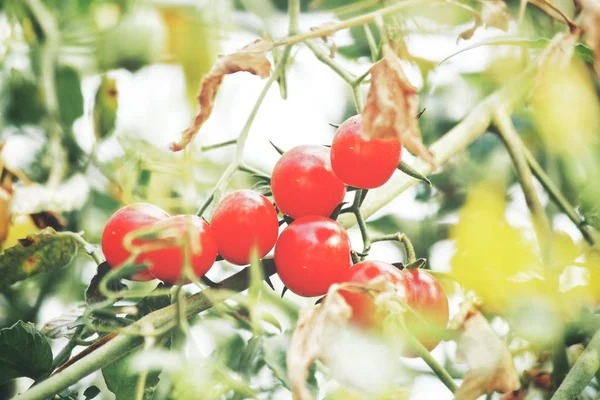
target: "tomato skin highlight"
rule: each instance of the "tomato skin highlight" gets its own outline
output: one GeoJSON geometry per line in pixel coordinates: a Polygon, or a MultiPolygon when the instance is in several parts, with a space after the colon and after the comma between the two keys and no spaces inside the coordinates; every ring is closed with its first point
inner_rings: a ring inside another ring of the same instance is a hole
{"type": "MultiPolygon", "coordinates": [[[[349,282],[361,284],[366,284],[375,279],[381,277],[394,286],[399,296],[408,301],[413,292],[412,287],[410,283],[398,268],[386,262],[366,260],[354,265],[345,273],[344,282],[349,282]]],[[[378,329],[380,324],[377,308],[375,301],[372,295],[368,293],[357,293],[346,290],[340,290],[340,293],[352,309],[352,313],[351,322],[360,327],[367,330],[378,329]]]]}
{"type": "Polygon", "coordinates": [[[349,238],[343,227],[337,222],[323,216],[307,216],[298,219],[291,223],[281,234],[275,247],[275,262],[277,271],[283,283],[293,292],[300,296],[309,297],[324,295],[332,284],[342,282],[345,273],[351,266],[350,252],[351,248],[349,238]]]}
{"type": "Polygon", "coordinates": [[[346,186],[342,180],[336,176],[331,166],[330,150],[324,146],[314,145],[302,145],[293,148],[283,154],[275,166],[273,171],[271,184],[273,196],[276,204],[280,211],[295,219],[305,216],[315,215],[327,217],[331,215],[336,206],[343,201],[346,191],[346,186]]]}
{"type": "Polygon", "coordinates": [[[271,202],[264,196],[252,190],[239,190],[228,195],[219,203],[211,220],[211,225],[217,244],[219,254],[230,263],[238,265],[247,265],[250,261],[250,254],[253,248],[257,249],[259,258],[264,257],[274,246],[278,236],[279,226],[277,213],[271,202]]]}
{"type": "MultiPolygon", "coordinates": [[[[188,228],[191,228],[189,248],[189,255],[193,274],[198,278],[202,278],[214,263],[217,255],[217,244],[210,226],[201,218],[195,215],[179,215],[160,222],[156,225],[157,229],[167,232],[173,230],[178,238],[185,239],[188,228]]],[[[181,245],[174,245],[143,253],[140,258],[150,265],[149,270],[152,275],[162,281],[171,284],[179,283],[186,256],[184,249],[185,242],[181,245]]],[[[147,240],[147,244],[153,243],[153,240],[147,240]]],[[[188,284],[188,279],[183,282],[188,284]]]]}
{"type": "MultiPolygon", "coordinates": [[[[101,245],[106,260],[113,269],[117,268],[125,262],[132,254],[124,246],[124,237],[129,233],[141,228],[147,227],[157,222],[168,219],[170,216],[167,212],[158,207],[151,204],[143,203],[134,203],[123,207],[116,211],[109,219],[102,234],[101,245]]],[[[129,280],[142,281],[147,281],[155,278],[147,270],[143,270],[130,277],[129,280]]],[[[140,264],[143,263],[139,257],[135,261],[140,264]]],[[[140,240],[134,240],[133,244],[138,245],[140,240]]]]}
{"type": "Polygon", "coordinates": [[[411,313],[406,313],[405,321],[408,328],[423,345],[429,351],[435,348],[441,340],[437,332],[432,332],[431,326],[441,331],[446,328],[449,320],[449,310],[447,297],[441,285],[432,275],[425,271],[420,269],[406,269],[402,271],[404,275],[410,283],[413,289],[413,294],[412,301],[408,304],[419,317],[411,313]]]}
{"type": "Polygon", "coordinates": [[[334,137],[331,149],[331,163],[333,170],[338,177],[348,185],[364,189],[371,189],[379,187],[386,183],[391,178],[401,159],[402,147],[400,138],[388,139],[370,139],[365,136],[362,127],[362,118],[360,114],[350,118],[340,125],[334,137]]]}

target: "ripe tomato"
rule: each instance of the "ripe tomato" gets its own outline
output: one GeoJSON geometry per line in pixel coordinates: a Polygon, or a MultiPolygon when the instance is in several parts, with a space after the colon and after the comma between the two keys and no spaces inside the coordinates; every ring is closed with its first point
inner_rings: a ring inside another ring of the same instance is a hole
{"type": "MultiPolygon", "coordinates": [[[[102,236],[101,244],[104,255],[107,261],[112,268],[118,268],[131,256],[131,252],[126,249],[123,242],[125,235],[140,228],[147,227],[157,222],[171,217],[167,212],[156,206],[145,203],[137,203],[124,206],[112,215],[105,226],[102,236]]],[[[155,279],[146,269],[132,276],[130,280],[145,281],[155,279]]],[[[139,256],[135,261],[141,264],[139,256]]],[[[140,244],[137,240],[132,244],[140,244]]]]}
{"type": "MultiPolygon", "coordinates": [[[[404,313],[404,320],[408,329],[423,345],[429,351],[436,347],[440,340],[439,331],[446,328],[449,318],[447,298],[440,284],[428,273],[420,269],[400,270],[388,263],[377,261],[364,261],[353,266],[345,273],[344,282],[367,283],[375,278],[382,277],[388,282],[392,283],[398,295],[410,309],[404,313]]],[[[351,322],[363,329],[376,332],[380,331],[383,315],[379,315],[375,301],[372,295],[368,293],[354,293],[347,290],[341,290],[340,293],[352,309],[352,317],[351,322]]],[[[408,349],[403,353],[407,357],[414,357],[413,352],[408,349]]]]}
{"type": "Polygon", "coordinates": [[[359,188],[368,189],[379,187],[388,181],[399,164],[401,157],[402,146],[399,138],[389,139],[370,139],[365,136],[362,127],[362,118],[360,114],[347,119],[337,130],[331,148],[331,164],[334,172],[345,183],[359,188]]]}
{"type": "MultiPolygon", "coordinates": [[[[399,269],[389,263],[378,261],[372,261],[368,260],[353,265],[346,273],[344,277],[344,282],[349,282],[362,284],[366,284],[375,279],[381,277],[393,285],[398,293],[403,299],[407,300],[413,293],[411,285],[399,269]]],[[[351,321],[362,328],[367,329],[376,328],[382,318],[378,314],[377,307],[375,303],[373,295],[365,292],[361,293],[352,292],[347,290],[341,290],[340,293],[352,309],[352,316],[351,321]]]]}
{"type": "Polygon", "coordinates": [[[252,190],[241,190],[230,194],[223,199],[217,207],[211,221],[211,225],[217,244],[219,254],[226,260],[237,265],[244,265],[250,262],[250,253],[253,248],[257,249],[259,258],[264,257],[273,247],[277,239],[279,228],[277,212],[270,201],[264,196],[252,190]]]}
{"type": "Polygon", "coordinates": [[[405,321],[408,328],[415,337],[423,344],[426,349],[430,351],[438,345],[441,339],[439,333],[447,327],[449,317],[448,300],[440,283],[431,275],[425,271],[420,269],[411,269],[407,270],[402,270],[403,274],[410,283],[413,289],[413,295],[408,304],[416,315],[409,311],[405,315],[405,321]]]}
{"type": "Polygon", "coordinates": [[[346,191],[346,186],[335,174],[331,168],[330,151],[325,146],[311,145],[301,145],[293,148],[282,155],[273,170],[271,186],[275,202],[281,211],[295,219],[310,215],[317,215],[328,217],[338,204],[342,202],[346,191]]]}
{"type": "Polygon", "coordinates": [[[284,284],[293,292],[301,296],[310,297],[324,295],[332,284],[342,281],[346,270],[351,267],[350,244],[348,236],[343,227],[337,222],[323,216],[307,216],[298,219],[291,223],[281,234],[275,247],[275,263],[278,274],[284,284]]]}
{"type": "MultiPolygon", "coordinates": [[[[193,215],[178,215],[157,223],[156,228],[164,232],[167,237],[185,240],[181,245],[171,245],[158,250],[144,252],[140,257],[141,261],[148,263],[150,274],[166,283],[175,284],[179,282],[183,266],[186,261],[186,256],[189,257],[190,264],[193,274],[198,278],[203,277],[214,263],[217,255],[217,244],[210,226],[200,217],[193,215]],[[188,248],[185,241],[188,234],[190,242],[188,248]]],[[[155,243],[160,244],[160,240],[149,240],[145,243],[155,243]]]]}

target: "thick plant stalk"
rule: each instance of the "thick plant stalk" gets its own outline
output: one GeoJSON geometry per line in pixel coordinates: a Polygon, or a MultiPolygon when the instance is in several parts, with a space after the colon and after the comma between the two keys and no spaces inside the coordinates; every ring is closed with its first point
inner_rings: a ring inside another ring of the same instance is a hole
{"type": "Polygon", "coordinates": [[[569,400],[578,398],[600,368],[600,331],[597,331],[594,335],[586,348],[571,369],[564,380],[550,400],[569,400]]]}

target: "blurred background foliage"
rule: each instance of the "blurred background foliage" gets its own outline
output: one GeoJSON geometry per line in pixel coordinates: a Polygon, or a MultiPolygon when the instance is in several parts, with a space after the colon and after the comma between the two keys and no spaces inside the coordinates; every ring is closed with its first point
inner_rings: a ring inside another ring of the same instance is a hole
{"type": "MultiPolygon", "coordinates": [[[[13,247],[18,239],[47,225],[73,231],[84,231],[87,240],[98,244],[105,221],[122,204],[147,200],[173,213],[196,211],[228,163],[229,150],[205,153],[201,147],[223,140],[221,130],[229,132],[244,122],[247,112],[235,99],[255,96],[242,79],[219,97],[223,125],[206,128],[209,133],[184,154],[174,154],[156,144],[162,135],[175,139],[195,108],[197,88],[219,53],[266,33],[279,38],[288,2],[284,0],[147,0],[1,0],[0,5],[0,128],[2,188],[13,196],[13,203],[0,209],[9,228],[2,248],[13,247]],[[150,108],[134,93],[132,81],[140,76],[155,101],[172,81],[147,71],[168,65],[183,77],[182,99],[150,108]],[[146,136],[138,123],[160,112],[179,123],[146,136]],[[144,105],[124,116],[120,111],[124,104],[139,102],[144,105]],[[41,212],[57,214],[56,219],[45,214],[42,223],[29,216],[41,212]]],[[[489,313],[515,319],[548,315],[537,326],[557,326],[557,332],[516,332],[533,343],[541,336],[550,343],[581,305],[596,304],[600,287],[597,249],[586,247],[579,232],[546,196],[542,202],[555,230],[549,273],[531,242],[531,226],[510,158],[493,125],[487,133],[431,177],[432,187],[420,183],[368,222],[373,231],[384,233],[404,232],[412,239],[418,256],[430,259],[429,267],[452,275],[486,300],[489,313]],[[554,297],[568,267],[584,267],[583,283],[563,283],[578,288],[570,297],[554,297]],[[522,311],[526,292],[531,310],[522,311]]],[[[457,55],[440,64],[450,51],[506,34],[496,28],[480,29],[472,40],[456,40],[459,34],[473,26],[473,14],[466,8],[480,9],[480,2],[467,0],[462,8],[450,3],[418,7],[385,19],[395,50],[405,61],[412,81],[419,86],[422,115],[420,123],[426,145],[440,138],[487,96],[517,75],[564,25],[530,5],[518,32],[513,20],[510,31],[520,42],[512,46],[491,45],[457,55]]],[[[598,79],[592,67],[588,48],[579,45],[570,66],[548,65],[539,76],[534,90],[512,118],[527,148],[587,224],[600,229],[600,187],[595,180],[600,169],[598,79]]],[[[285,336],[276,335],[277,330],[290,328],[297,317],[297,306],[291,301],[271,307],[277,316],[264,335],[247,339],[254,328],[243,316],[249,313],[247,305],[223,305],[192,321],[192,332],[214,352],[196,357],[193,365],[181,365],[166,350],[134,353],[126,358],[135,365],[173,372],[147,378],[160,396],[176,398],[241,398],[259,393],[285,396],[285,336]]],[[[22,320],[40,325],[68,310],[75,315],[65,323],[73,329],[85,303],[84,293],[97,268],[84,254],[68,267],[40,275],[3,290],[0,296],[0,329],[22,320]]],[[[388,5],[394,1],[359,0],[302,0],[303,29],[334,18],[347,19],[388,5]]],[[[369,34],[379,44],[379,31],[373,23],[368,30],[356,26],[337,40],[337,57],[359,74],[367,69],[373,57],[369,34]]],[[[317,114],[322,128],[310,138],[325,144],[333,134],[326,122],[339,122],[356,112],[347,93],[326,113],[317,114]]],[[[108,390],[122,398],[130,398],[136,382],[125,378],[131,369],[124,361],[102,370],[108,390]]],[[[67,390],[59,398],[91,398],[93,385],[104,386],[97,376],[79,386],[79,396],[67,390]]],[[[302,137],[290,138],[282,120],[270,126],[275,142],[301,143],[302,137]]],[[[260,159],[276,157],[266,143],[246,155],[251,162],[267,169],[260,159]]],[[[253,186],[254,178],[238,174],[230,188],[253,186]]],[[[577,11],[571,1],[554,1],[570,17],[577,11]]],[[[299,71],[295,70],[295,89],[312,78],[299,71]]],[[[520,0],[507,1],[513,19],[519,12],[520,0]]],[[[13,383],[1,387],[0,399],[16,390],[13,383]]],[[[235,269],[225,264],[213,278],[223,277],[235,269]]],[[[352,398],[350,393],[336,391],[329,398],[352,398]]],[[[384,249],[381,254],[400,259],[400,253],[384,249]]],[[[309,103],[321,94],[317,91],[300,100],[309,103]]],[[[128,283],[150,291],[154,284],[128,283]]],[[[53,349],[60,349],[65,337],[54,342],[53,349]]],[[[450,294],[457,292],[457,285],[447,283],[450,294]]]]}

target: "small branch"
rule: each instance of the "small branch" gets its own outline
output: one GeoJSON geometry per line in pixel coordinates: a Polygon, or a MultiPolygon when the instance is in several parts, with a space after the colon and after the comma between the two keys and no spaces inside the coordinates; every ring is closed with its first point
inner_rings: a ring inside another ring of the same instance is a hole
{"type": "Polygon", "coordinates": [[[552,397],[551,400],[568,400],[578,398],[600,368],[600,331],[597,331],[592,338],[588,345],[568,373],[563,382],[552,397]]]}
{"type": "Polygon", "coordinates": [[[350,85],[353,85],[353,81],[356,80],[356,76],[341,66],[316,44],[310,41],[307,41],[303,43],[312,51],[316,58],[331,69],[350,85]]]}
{"type": "Polygon", "coordinates": [[[274,47],[278,46],[296,44],[311,39],[330,36],[339,31],[356,26],[366,24],[374,21],[379,18],[402,11],[404,9],[426,4],[440,2],[440,0],[405,0],[366,14],[355,17],[338,23],[334,25],[321,27],[310,32],[287,37],[274,43],[274,47]]]}
{"type": "Polygon", "coordinates": [[[504,111],[500,109],[495,114],[495,123],[499,130],[500,135],[513,161],[525,198],[528,207],[532,215],[532,219],[537,236],[541,247],[545,255],[548,248],[551,235],[551,227],[537,193],[533,181],[533,175],[525,157],[518,134],[509,115],[504,111]]]}
{"type": "Polygon", "coordinates": [[[369,25],[365,24],[363,27],[365,32],[365,34],[369,47],[371,54],[371,60],[374,62],[378,61],[379,49],[369,25]]]}
{"type": "Polygon", "coordinates": [[[383,235],[376,236],[371,238],[371,243],[374,243],[384,241],[396,241],[404,245],[406,256],[406,264],[413,264],[416,260],[416,254],[412,243],[406,234],[398,233],[383,235]]]}
{"type": "Polygon", "coordinates": [[[362,253],[365,254],[369,251],[371,246],[371,242],[365,220],[361,215],[360,206],[363,199],[363,194],[366,189],[362,189],[355,192],[354,199],[351,209],[355,216],[360,230],[363,243],[363,249],[362,253]]]}

